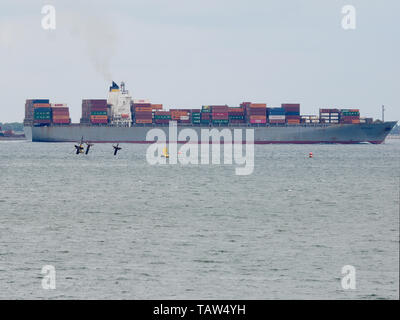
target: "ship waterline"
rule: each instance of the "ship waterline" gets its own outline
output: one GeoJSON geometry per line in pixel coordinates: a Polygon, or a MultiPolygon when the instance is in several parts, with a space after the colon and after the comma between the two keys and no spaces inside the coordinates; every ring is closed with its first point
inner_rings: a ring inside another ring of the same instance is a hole
{"type": "MultiPolygon", "coordinates": [[[[253,126],[240,125],[236,126],[182,126],[178,125],[176,129],[178,134],[183,130],[189,128],[195,131],[200,140],[202,130],[211,130],[216,129],[222,134],[222,129],[228,129],[234,138],[234,130],[242,129],[242,139],[232,141],[235,143],[246,143],[246,130],[250,129],[254,130],[254,144],[314,144],[318,143],[335,144],[346,144],[367,143],[378,144],[382,143],[395,125],[395,121],[390,122],[377,122],[370,124],[318,124],[292,125],[275,125],[253,126]]],[[[25,134],[28,140],[35,142],[74,142],[79,141],[83,138],[85,141],[93,143],[155,143],[154,139],[147,139],[148,132],[153,129],[158,129],[163,131],[168,140],[169,138],[169,126],[150,125],[146,126],[118,127],[120,126],[100,126],[77,124],[68,125],[32,126],[25,126],[25,134]]],[[[185,143],[189,140],[178,140],[178,143],[185,143]]],[[[212,140],[223,143],[224,139],[212,140]]]]}

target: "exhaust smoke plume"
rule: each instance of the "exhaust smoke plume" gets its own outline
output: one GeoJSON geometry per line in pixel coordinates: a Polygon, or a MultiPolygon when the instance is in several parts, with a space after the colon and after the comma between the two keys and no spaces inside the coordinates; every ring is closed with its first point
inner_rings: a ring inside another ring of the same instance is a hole
{"type": "Polygon", "coordinates": [[[88,56],[96,71],[102,75],[107,82],[111,82],[112,78],[111,66],[110,64],[112,58],[116,52],[117,34],[113,25],[104,17],[100,17],[95,15],[83,16],[77,13],[73,13],[73,27],[71,31],[71,35],[78,36],[83,42],[87,50],[88,56]]]}

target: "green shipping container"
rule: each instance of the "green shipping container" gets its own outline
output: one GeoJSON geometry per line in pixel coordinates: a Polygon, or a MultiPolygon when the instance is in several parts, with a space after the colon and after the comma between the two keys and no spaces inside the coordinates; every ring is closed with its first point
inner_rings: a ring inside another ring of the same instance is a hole
{"type": "Polygon", "coordinates": [[[171,115],[156,115],[155,114],[154,119],[164,119],[169,120],[171,119],[171,115]]]}
{"type": "Polygon", "coordinates": [[[51,119],[51,111],[43,108],[44,109],[36,109],[34,112],[34,119],[41,120],[46,120],[51,119]]]}
{"type": "Polygon", "coordinates": [[[342,112],[342,115],[345,116],[358,116],[361,114],[358,112],[342,112]]]}
{"type": "Polygon", "coordinates": [[[212,123],[215,124],[228,124],[229,122],[229,120],[221,119],[217,119],[219,120],[213,120],[212,123]]]}
{"type": "Polygon", "coordinates": [[[229,119],[239,120],[243,120],[244,118],[244,116],[242,115],[229,115],[229,119]]]}
{"type": "Polygon", "coordinates": [[[105,115],[106,116],[107,115],[107,111],[94,111],[90,113],[92,114],[90,115],[105,115]]]}

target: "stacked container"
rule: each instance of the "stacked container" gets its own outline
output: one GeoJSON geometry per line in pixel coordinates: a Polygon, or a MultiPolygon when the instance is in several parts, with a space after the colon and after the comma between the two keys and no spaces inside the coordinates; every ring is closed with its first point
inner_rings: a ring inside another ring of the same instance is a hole
{"type": "Polygon", "coordinates": [[[154,118],[154,122],[157,124],[168,124],[171,120],[171,112],[169,111],[155,111],[154,118]]]}
{"type": "Polygon", "coordinates": [[[359,109],[342,109],[340,115],[340,121],[341,123],[350,124],[359,124],[360,122],[360,114],[359,109]]]}
{"type": "Polygon", "coordinates": [[[247,102],[246,107],[246,115],[249,123],[254,124],[264,124],[266,123],[267,115],[267,108],[266,104],[258,103],[252,103],[248,104],[247,102]]]}
{"type": "Polygon", "coordinates": [[[291,124],[299,124],[301,119],[300,116],[300,104],[281,104],[281,106],[285,111],[285,113],[286,123],[291,124]]]}
{"type": "Polygon", "coordinates": [[[210,124],[211,118],[211,110],[210,106],[202,106],[201,115],[201,124],[210,124]]]}
{"type": "Polygon", "coordinates": [[[179,123],[191,123],[190,116],[190,110],[184,109],[171,109],[171,118],[173,121],[177,121],[179,123]]]}
{"type": "Polygon", "coordinates": [[[245,121],[245,117],[244,108],[242,107],[231,107],[233,108],[229,108],[228,115],[229,113],[229,122],[232,123],[244,123],[245,121]]]}
{"type": "Polygon", "coordinates": [[[134,112],[132,114],[135,120],[135,123],[140,124],[151,124],[153,121],[153,115],[152,111],[153,109],[151,103],[147,102],[142,102],[144,103],[134,103],[132,108],[130,109],[134,112]]]}
{"type": "Polygon", "coordinates": [[[69,109],[66,104],[51,104],[52,122],[54,124],[70,124],[71,121],[69,113],[69,109]]]}
{"type": "Polygon", "coordinates": [[[319,117],[316,115],[302,115],[301,118],[301,123],[319,123],[319,117]]]}
{"type": "Polygon", "coordinates": [[[286,122],[285,109],[281,108],[270,108],[268,111],[268,119],[269,123],[274,124],[282,124],[286,122]]]}
{"type": "Polygon", "coordinates": [[[47,99],[27,99],[25,105],[25,115],[24,124],[30,125],[33,123],[34,113],[34,104],[49,104],[49,100],[47,99]]]}
{"type": "Polygon", "coordinates": [[[51,122],[51,108],[49,103],[35,103],[33,106],[33,116],[34,124],[43,125],[52,123],[51,122]]]}
{"type": "Polygon", "coordinates": [[[191,112],[192,124],[196,124],[196,125],[201,123],[201,113],[200,109],[192,109],[191,112]]]}
{"type": "Polygon", "coordinates": [[[161,110],[163,109],[163,105],[161,104],[151,104],[153,112],[154,111],[161,110]]]}
{"type": "Polygon", "coordinates": [[[226,105],[220,105],[222,106],[213,105],[215,106],[211,106],[211,117],[213,125],[227,125],[229,122],[229,107],[226,105]]]}
{"type": "Polygon", "coordinates": [[[108,109],[107,100],[103,99],[83,99],[82,102],[82,112],[81,123],[103,124],[108,124],[108,109]]]}
{"type": "Polygon", "coordinates": [[[335,123],[335,124],[339,123],[340,111],[339,109],[334,109],[330,108],[332,109],[321,109],[319,110],[320,120],[321,123],[335,123]]]}

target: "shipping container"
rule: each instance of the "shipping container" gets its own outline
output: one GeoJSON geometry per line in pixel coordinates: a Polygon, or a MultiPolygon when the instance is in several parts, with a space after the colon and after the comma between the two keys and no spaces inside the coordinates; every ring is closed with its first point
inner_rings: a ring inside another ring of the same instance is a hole
{"type": "Polygon", "coordinates": [[[137,119],[136,117],[135,122],[138,124],[150,124],[152,123],[152,119],[137,119]]]}
{"type": "Polygon", "coordinates": [[[150,104],[150,101],[147,99],[134,99],[133,102],[135,104],[150,104]]]}
{"type": "Polygon", "coordinates": [[[229,114],[235,114],[239,113],[240,114],[244,114],[244,108],[240,107],[230,107],[228,110],[229,114]]]}
{"type": "Polygon", "coordinates": [[[163,105],[161,104],[152,104],[151,106],[153,110],[162,110],[163,109],[163,105]]]}
{"type": "Polygon", "coordinates": [[[294,104],[282,103],[281,106],[281,108],[285,110],[285,114],[291,113],[293,115],[300,115],[300,104],[296,103],[294,104]]]}
{"type": "Polygon", "coordinates": [[[279,120],[281,119],[269,119],[269,123],[274,124],[283,124],[285,123],[285,119],[279,120]]]}
{"type": "Polygon", "coordinates": [[[271,108],[267,111],[269,111],[269,115],[285,115],[285,109],[281,108],[271,108]]]}
{"type": "Polygon", "coordinates": [[[135,113],[142,112],[152,112],[152,107],[150,106],[148,107],[135,107],[135,113]]]}
{"type": "Polygon", "coordinates": [[[244,120],[244,115],[242,114],[237,114],[235,115],[229,115],[229,119],[232,120],[244,120]]]}
{"type": "Polygon", "coordinates": [[[168,123],[172,120],[168,119],[154,119],[154,122],[157,124],[170,124],[168,123]]]}
{"type": "Polygon", "coordinates": [[[256,109],[260,108],[262,109],[266,109],[267,105],[268,104],[262,103],[252,103],[248,106],[251,108],[255,108],[256,109]]]}
{"type": "Polygon", "coordinates": [[[201,116],[201,120],[209,120],[211,117],[211,113],[203,113],[202,111],[201,116]]]}
{"type": "Polygon", "coordinates": [[[285,122],[286,116],[284,115],[269,115],[268,119],[269,118],[271,120],[284,120],[285,122]]]}
{"type": "Polygon", "coordinates": [[[213,118],[212,122],[213,124],[218,125],[227,125],[229,122],[229,120],[221,119],[216,119],[214,120],[213,118]]]}
{"type": "Polygon", "coordinates": [[[211,110],[212,113],[228,113],[229,111],[229,107],[226,105],[214,105],[210,106],[211,110]]]}

